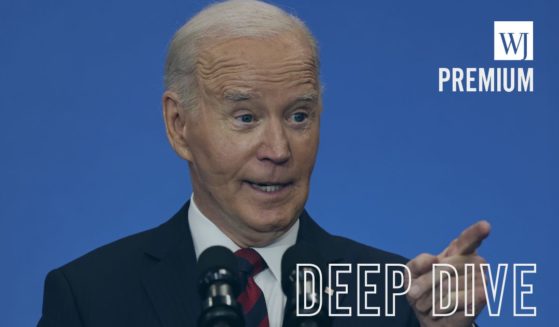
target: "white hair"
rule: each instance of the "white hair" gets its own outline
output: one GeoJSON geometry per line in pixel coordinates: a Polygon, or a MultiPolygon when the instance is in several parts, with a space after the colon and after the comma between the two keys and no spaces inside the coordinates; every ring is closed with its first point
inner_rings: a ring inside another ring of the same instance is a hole
{"type": "Polygon", "coordinates": [[[165,88],[178,94],[183,105],[187,108],[193,108],[197,106],[198,84],[196,73],[198,59],[202,46],[210,43],[240,37],[272,37],[287,32],[292,32],[308,42],[317,66],[319,65],[317,44],[315,39],[302,21],[296,17],[275,6],[257,0],[230,0],[211,5],[200,12],[192,18],[176,32],[170,45],[167,57],[164,76],[165,88]]]}

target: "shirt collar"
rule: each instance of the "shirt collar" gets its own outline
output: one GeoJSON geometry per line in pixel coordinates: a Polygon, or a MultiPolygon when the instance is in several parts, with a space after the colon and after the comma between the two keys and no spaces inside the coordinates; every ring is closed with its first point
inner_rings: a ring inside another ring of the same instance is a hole
{"type": "MultiPolygon", "coordinates": [[[[191,196],[188,214],[188,220],[193,241],[196,258],[198,258],[203,251],[210,247],[219,245],[227,248],[234,252],[241,248],[236,244],[225,234],[209,219],[200,211],[195,202],[193,196],[191,196]]],[[[299,219],[298,219],[289,230],[270,244],[264,247],[255,247],[254,249],[260,254],[267,264],[274,277],[281,282],[281,260],[285,251],[290,247],[296,243],[299,227],[299,219]]]]}

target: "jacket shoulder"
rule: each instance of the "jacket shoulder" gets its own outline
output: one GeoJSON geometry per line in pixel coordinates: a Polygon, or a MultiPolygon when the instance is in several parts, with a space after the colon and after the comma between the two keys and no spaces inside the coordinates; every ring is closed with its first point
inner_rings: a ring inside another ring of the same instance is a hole
{"type": "Polygon", "coordinates": [[[107,267],[113,273],[120,267],[135,265],[143,256],[144,249],[155,232],[157,228],[153,228],[148,230],[133,234],[99,247],[73,260],[57,269],[66,274],[76,274],[90,272],[103,272],[103,267],[107,267]]]}
{"type": "Polygon", "coordinates": [[[182,238],[186,239],[187,221],[185,214],[188,207],[186,204],[174,217],[157,227],[125,237],[96,249],[50,272],[46,277],[43,304],[43,314],[39,326],[79,326],[78,321],[90,326],[133,326],[156,324],[156,319],[145,290],[144,283],[146,275],[152,271],[164,255],[170,251],[182,238]],[[71,318],[72,323],[65,324],[71,318]]]}
{"type": "Polygon", "coordinates": [[[66,274],[75,275],[86,275],[91,273],[100,274],[117,275],[121,271],[127,273],[134,271],[142,271],[146,264],[150,264],[163,255],[182,237],[187,237],[188,227],[187,219],[188,201],[171,219],[156,227],[137,233],[130,235],[97,248],[59,268],[59,270],[66,274]]]}

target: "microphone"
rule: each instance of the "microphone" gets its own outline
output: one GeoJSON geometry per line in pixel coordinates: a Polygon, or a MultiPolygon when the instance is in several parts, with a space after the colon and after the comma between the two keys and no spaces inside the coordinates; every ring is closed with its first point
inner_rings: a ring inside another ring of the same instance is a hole
{"type": "Polygon", "coordinates": [[[332,324],[328,316],[324,311],[325,305],[318,310],[321,305],[322,295],[322,282],[314,279],[312,283],[305,278],[305,275],[314,275],[316,279],[320,277],[320,271],[324,271],[325,263],[319,252],[310,245],[299,242],[287,250],[282,257],[282,288],[287,299],[284,321],[283,327],[327,327],[332,324]],[[301,266],[297,274],[297,264],[311,264],[301,266]],[[313,303],[309,308],[305,303],[313,303]],[[296,315],[298,311],[301,315],[296,315]],[[299,302],[299,308],[296,307],[299,302]]]}
{"type": "Polygon", "coordinates": [[[222,246],[214,246],[205,250],[200,256],[198,260],[197,267],[199,284],[198,289],[202,302],[202,309],[198,319],[198,327],[244,327],[244,318],[241,309],[236,300],[240,290],[238,263],[236,258],[230,250],[222,246]]]}

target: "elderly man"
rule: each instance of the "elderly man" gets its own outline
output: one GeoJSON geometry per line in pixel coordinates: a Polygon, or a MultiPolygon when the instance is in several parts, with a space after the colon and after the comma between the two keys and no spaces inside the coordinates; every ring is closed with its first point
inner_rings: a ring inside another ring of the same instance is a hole
{"type": "MultiPolygon", "coordinates": [[[[404,258],[329,234],[319,227],[304,210],[309,191],[309,183],[318,148],[321,104],[317,47],[311,34],[300,20],[271,5],[255,1],[232,0],[214,5],[200,12],[177,32],[170,47],[165,73],[166,90],[163,95],[163,112],[168,138],[175,152],[188,162],[193,190],[192,197],[175,216],[159,227],[109,244],[49,273],[46,280],[43,314],[38,326],[194,326],[200,310],[195,269],[196,260],[205,249],[220,244],[238,253],[245,252],[261,263],[262,270],[253,276],[256,308],[245,308],[246,326],[282,326],[286,298],[281,289],[281,258],[286,249],[298,242],[312,244],[319,249],[327,262],[364,263],[407,263],[404,258]]],[[[460,294],[457,312],[452,317],[432,317],[432,283],[431,266],[437,262],[453,264],[463,276],[464,264],[483,262],[475,250],[489,233],[489,226],[482,222],[468,229],[438,256],[423,254],[408,263],[411,274],[411,289],[406,297],[398,297],[395,317],[358,317],[355,313],[345,317],[332,317],[333,326],[471,326],[475,317],[465,315],[464,310],[475,302],[475,315],[484,307],[480,283],[469,286],[477,289],[476,297],[465,302],[463,286],[455,291],[460,294]]],[[[357,308],[356,287],[354,281],[341,299],[340,306],[357,308]]],[[[378,274],[368,282],[380,285],[378,296],[371,298],[369,305],[384,303],[383,281],[378,274]]]]}

